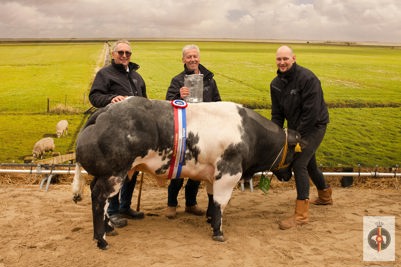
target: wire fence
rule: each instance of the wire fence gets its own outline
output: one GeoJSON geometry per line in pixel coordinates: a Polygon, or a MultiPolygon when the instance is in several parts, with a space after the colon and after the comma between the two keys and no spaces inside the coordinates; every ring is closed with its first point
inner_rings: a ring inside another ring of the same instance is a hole
{"type": "MultiPolygon", "coordinates": [[[[7,173],[30,174],[48,174],[52,173],[57,174],[74,174],[76,164],[43,164],[27,163],[23,164],[13,163],[0,163],[0,173],[7,173]]],[[[351,177],[362,177],[381,178],[385,177],[394,178],[401,177],[401,173],[398,166],[391,172],[382,172],[377,169],[372,170],[363,172],[361,168],[356,171],[349,169],[349,171],[331,171],[323,172],[323,176],[340,177],[344,176],[351,177]]],[[[254,176],[262,175],[262,172],[254,173],[254,176]]],[[[272,175],[272,172],[265,172],[263,174],[272,175]]],[[[83,173],[87,173],[85,170],[83,173]]]]}

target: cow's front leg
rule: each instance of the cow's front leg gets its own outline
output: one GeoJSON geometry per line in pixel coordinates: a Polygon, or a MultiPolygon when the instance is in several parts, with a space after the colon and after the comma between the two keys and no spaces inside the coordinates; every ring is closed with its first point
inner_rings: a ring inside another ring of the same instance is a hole
{"type": "Polygon", "coordinates": [[[208,194],[208,205],[206,215],[207,223],[212,223],[212,219],[214,215],[213,215],[215,212],[215,206],[213,198],[213,194],[208,194]]]}
{"type": "Polygon", "coordinates": [[[97,240],[97,244],[98,248],[103,249],[107,249],[108,245],[107,241],[105,239],[105,230],[106,230],[105,226],[107,222],[105,215],[105,207],[108,194],[105,192],[106,184],[104,179],[100,179],[95,176],[91,184],[92,211],[93,219],[94,239],[97,240]]]}
{"type": "Polygon", "coordinates": [[[207,182],[206,184],[206,188],[208,197],[208,207],[206,213],[206,215],[207,223],[212,223],[212,219],[214,211],[214,207],[213,192],[213,186],[211,183],[207,182]]]}
{"type": "Polygon", "coordinates": [[[214,204],[212,210],[212,218],[211,222],[213,230],[213,237],[212,235],[213,240],[223,242],[225,241],[222,228],[223,214],[224,210],[228,203],[231,197],[234,188],[240,179],[241,174],[234,175],[234,176],[227,174],[221,177],[220,179],[215,181],[213,185],[213,196],[214,204]]]}
{"type": "Polygon", "coordinates": [[[216,202],[214,202],[211,208],[212,212],[211,220],[211,224],[213,232],[213,234],[212,239],[216,241],[225,242],[224,237],[222,229],[222,210],[221,205],[216,202]]]}

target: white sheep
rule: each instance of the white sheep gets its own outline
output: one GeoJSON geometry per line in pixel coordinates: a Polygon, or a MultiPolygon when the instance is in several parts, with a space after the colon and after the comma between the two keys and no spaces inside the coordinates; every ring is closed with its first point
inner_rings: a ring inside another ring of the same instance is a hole
{"type": "Polygon", "coordinates": [[[55,148],[54,139],[50,137],[46,137],[41,139],[35,143],[32,153],[34,158],[38,158],[42,159],[45,152],[51,151],[52,152],[55,148]]]}
{"type": "Polygon", "coordinates": [[[56,132],[57,138],[61,138],[60,137],[68,134],[68,121],[66,120],[61,120],[57,123],[56,128],[56,132]]]}

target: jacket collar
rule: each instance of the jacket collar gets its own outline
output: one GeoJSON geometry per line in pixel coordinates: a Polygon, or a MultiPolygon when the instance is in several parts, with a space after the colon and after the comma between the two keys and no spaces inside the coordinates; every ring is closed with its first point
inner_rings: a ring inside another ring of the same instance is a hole
{"type": "Polygon", "coordinates": [[[297,65],[295,61],[292,66],[289,70],[285,72],[281,72],[280,70],[277,70],[277,74],[280,79],[285,81],[288,82],[294,79],[295,77],[295,72],[296,74],[297,65]]]}
{"type": "MultiPolygon", "coordinates": [[[[111,63],[115,69],[116,68],[118,71],[122,72],[126,72],[126,71],[125,67],[121,64],[116,64],[113,58],[111,62],[111,63]]],[[[129,62],[128,67],[129,68],[129,72],[138,70],[140,66],[138,64],[131,62],[129,62]]]]}
{"type": "MultiPolygon", "coordinates": [[[[204,77],[209,76],[207,75],[212,75],[213,77],[213,73],[211,72],[203,66],[204,65],[199,64],[199,69],[200,73],[204,75],[204,77]]],[[[194,74],[194,71],[188,69],[184,63],[184,70],[185,74],[189,75],[194,74]]]]}

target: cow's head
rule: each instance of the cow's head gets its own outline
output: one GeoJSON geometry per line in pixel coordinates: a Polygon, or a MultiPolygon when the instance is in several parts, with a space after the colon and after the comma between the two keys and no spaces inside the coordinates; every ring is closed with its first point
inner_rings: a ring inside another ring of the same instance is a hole
{"type": "Polygon", "coordinates": [[[292,176],[292,163],[299,153],[301,153],[302,149],[307,145],[306,142],[301,139],[301,135],[296,131],[289,129],[287,131],[286,142],[285,146],[287,146],[286,148],[284,147],[280,157],[279,162],[272,171],[275,176],[281,181],[289,181],[292,176]]]}

